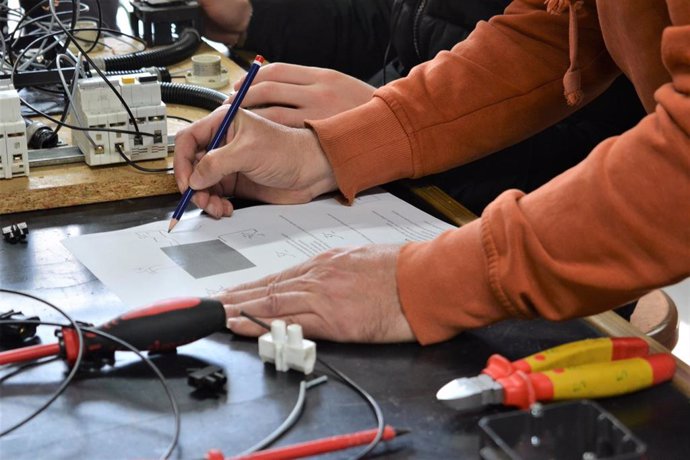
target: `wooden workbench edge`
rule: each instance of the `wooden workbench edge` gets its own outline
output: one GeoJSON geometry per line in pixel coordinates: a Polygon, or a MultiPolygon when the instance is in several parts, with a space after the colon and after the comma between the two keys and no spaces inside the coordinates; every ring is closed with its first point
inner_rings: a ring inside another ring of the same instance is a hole
{"type": "MultiPolygon", "coordinates": [[[[71,164],[37,168],[27,177],[16,178],[2,184],[0,188],[0,214],[6,214],[105,202],[175,193],[179,193],[174,177],[171,173],[143,173],[123,164],[104,167],[91,168],[84,164],[71,164]]],[[[141,164],[150,168],[161,168],[168,167],[173,163],[171,158],[163,160],[141,162],[141,164]]]]}
{"type": "MultiPolygon", "coordinates": [[[[604,335],[614,337],[618,337],[633,336],[640,337],[649,342],[650,352],[657,353],[670,353],[672,352],[655,340],[642,333],[621,316],[612,311],[608,311],[603,313],[585,318],[585,321],[604,335]]],[[[687,396],[690,396],[690,366],[676,356],[676,371],[672,383],[677,389],[687,396]]]]}

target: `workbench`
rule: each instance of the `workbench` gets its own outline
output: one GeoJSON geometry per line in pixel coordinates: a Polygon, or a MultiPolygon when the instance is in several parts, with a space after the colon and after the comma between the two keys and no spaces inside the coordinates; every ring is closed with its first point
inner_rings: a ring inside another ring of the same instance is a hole
{"type": "MultiPolygon", "coordinates": [[[[30,177],[0,182],[0,227],[25,221],[30,229],[26,243],[0,243],[0,287],[30,293],[57,304],[78,320],[100,324],[136,306],[123,304],[60,244],[64,237],[120,229],[169,218],[180,197],[172,174],[142,174],[123,164],[90,169],[85,163],[32,168],[30,177]]],[[[376,448],[377,458],[415,459],[432,458],[478,458],[479,442],[478,421],[482,416],[509,410],[497,407],[470,414],[459,414],[436,401],[435,392],[451,379],[479,374],[490,354],[499,353],[512,360],[552,346],[588,337],[639,335],[626,321],[611,312],[587,319],[553,323],[542,321],[509,321],[462,334],[449,342],[423,347],[416,344],[360,345],[318,342],[318,355],[364,387],[380,404],[387,423],[412,432],[376,448]]],[[[212,447],[233,455],[254,444],[276,428],[293,408],[302,376],[296,373],[281,373],[259,361],[256,340],[220,333],[179,348],[177,353],[154,356],[154,362],[160,367],[178,401],[182,417],[181,438],[172,458],[202,458],[212,447]],[[187,384],[187,370],[217,364],[228,376],[227,393],[212,397],[198,393],[187,384]]],[[[79,379],[43,414],[0,440],[0,458],[24,459],[96,458],[100,459],[155,458],[163,453],[173,433],[173,417],[163,389],[148,368],[131,354],[118,353],[116,365],[92,376],[79,379]]],[[[690,450],[686,421],[690,420],[690,370],[681,361],[673,381],[638,393],[597,401],[647,444],[650,459],[682,459],[690,450]]],[[[296,427],[278,441],[279,445],[375,427],[371,409],[358,395],[331,376],[328,383],[307,391],[307,406],[296,427]]],[[[57,362],[34,368],[0,383],[0,429],[5,429],[44,403],[64,378],[65,364],[57,362]]],[[[397,190],[404,198],[460,226],[476,217],[435,187],[401,182],[397,190]]],[[[33,301],[0,293],[3,311],[9,306],[45,320],[62,321],[60,317],[33,301]]],[[[202,110],[170,106],[171,113],[193,119],[204,115],[202,110]]],[[[234,82],[244,71],[223,56],[234,82]]],[[[54,342],[51,326],[39,328],[42,342],[54,342]]],[[[172,163],[170,158],[147,163],[154,168],[172,163]]],[[[325,458],[344,458],[359,450],[330,455],[325,458]]],[[[652,351],[664,351],[659,344],[651,342],[652,351]]],[[[317,374],[330,374],[317,364],[317,374]]]]}
{"type": "MultiPolygon", "coordinates": [[[[409,459],[432,458],[478,458],[479,434],[477,423],[481,416],[508,410],[496,407],[478,413],[461,415],[437,402],[434,394],[445,383],[457,377],[477,375],[493,352],[515,359],[561,343],[603,335],[595,320],[578,320],[556,323],[538,321],[508,321],[479,330],[469,331],[448,342],[425,347],[416,344],[360,345],[318,342],[318,355],[363,386],[381,405],[387,424],[412,430],[410,434],[381,445],[376,451],[383,458],[409,459]]],[[[179,348],[177,354],[156,356],[153,361],[160,367],[178,401],[182,415],[181,441],[172,458],[201,458],[210,448],[218,448],[226,455],[238,453],[264,437],[281,423],[296,403],[300,374],[277,372],[259,359],[256,340],[220,333],[179,348]],[[223,368],[228,376],[227,394],[203,398],[187,384],[187,370],[212,364],[223,368]]],[[[164,391],[149,369],[129,353],[118,353],[115,367],[76,382],[46,412],[6,437],[0,438],[0,458],[21,459],[97,458],[102,459],[155,458],[161,455],[173,434],[173,418],[164,391]]],[[[178,194],[0,216],[0,226],[25,220],[30,231],[26,244],[0,243],[0,286],[28,292],[53,302],[79,320],[100,324],[136,306],[124,305],[62,246],[60,240],[74,235],[120,229],[168,218],[179,198],[178,194]]],[[[674,381],[630,395],[597,401],[647,444],[650,459],[686,459],[690,441],[686,434],[690,411],[687,366],[681,365],[674,381]]],[[[283,445],[318,437],[373,428],[375,421],[370,409],[358,395],[331,376],[329,382],[307,391],[307,405],[298,423],[277,445],[283,445]]],[[[65,365],[58,362],[31,369],[0,384],[1,428],[5,428],[43,403],[64,377],[65,365]]],[[[31,301],[0,295],[3,307],[39,315],[44,320],[62,320],[31,301]]],[[[636,335],[631,326],[604,319],[604,327],[619,327],[617,335],[636,335]]],[[[53,342],[52,327],[39,328],[44,342],[53,342]]],[[[325,458],[347,458],[358,450],[331,455],[325,458]]],[[[317,373],[326,373],[318,364],[317,373]]],[[[442,206],[453,209],[448,201],[442,206]]]]}

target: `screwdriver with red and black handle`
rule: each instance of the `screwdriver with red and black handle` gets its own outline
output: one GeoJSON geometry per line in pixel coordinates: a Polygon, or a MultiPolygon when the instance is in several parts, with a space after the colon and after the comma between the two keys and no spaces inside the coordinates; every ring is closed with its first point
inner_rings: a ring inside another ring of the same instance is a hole
{"type": "MultiPolygon", "coordinates": [[[[128,312],[96,328],[128,343],[138,350],[155,352],[170,351],[181,345],[189,343],[225,329],[226,317],[222,302],[213,299],[193,297],[166,300],[128,312]]],[[[77,359],[79,348],[79,339],[76,331],[70,327],[63,327],[58,334],[60,341],[50,344],[38,345],[0,352],[0,365],[38,359],[43,357],[60,355],[72,366],[77,359]]],[[[96,354],[103,356],[112,355],[115,351],[127,349],[118,344],[92,332],[83,331],[84,347],[83,353],[85,357],[96,354]]]]}

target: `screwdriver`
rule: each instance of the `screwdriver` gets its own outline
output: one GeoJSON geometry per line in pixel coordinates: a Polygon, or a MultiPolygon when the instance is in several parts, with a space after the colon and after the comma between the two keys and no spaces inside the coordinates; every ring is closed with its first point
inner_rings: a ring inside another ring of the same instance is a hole
{"type": "MultiPolygon", "coordinates": [[[[98,327],[98,329],[124,341],[141,351],[159,352],[172,350],[179,346],[201,339],[211,334],[225,329],[226,317],[222,302],[213,299],[193,297],[172,299],[155,303],[146,307],[130,311],[98,327]]],[[[37,359],[48,356],[61,355],[70,366],[75,363],[79,349],[79,341],[77,333],[72,327],[62,327],[57,334],[60,339],[57,343],[38,345],[0,352],[0,365],[37,359]]],[[[112,356],[116,350],[127,350],[118,344],[91,332],[84,331],[84,355],[112,356]]]]}

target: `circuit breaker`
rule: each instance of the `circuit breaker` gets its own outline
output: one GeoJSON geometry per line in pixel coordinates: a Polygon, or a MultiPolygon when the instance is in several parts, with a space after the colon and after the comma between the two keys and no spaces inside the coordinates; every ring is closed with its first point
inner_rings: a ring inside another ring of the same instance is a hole
{"type": "Polygon", "coordinates": [[[29,166],[26,133],[26,126],[21,114],[19,97],[9,78],[0,78],[0,178],[7,179],[18,176],[25,176],[29,174],[29,166]]]}
{"type": "Polygon", "coordinates": [[[123,76],[112,76],[107,79],[123,99],[132,112],[140,134],[134,134],[135,126],[121,101],[103,79],[99,77],[88,78],[79,81],[71,114],[71,123],[90,129],[81,131],[73,130],[73,140],[84,155],[86,163],[92,166],[124,162],[120,151],[133,161],[165,158],[167,154],[167,132],[166,105],[162,102],[160,84],[155,76],[148,74],[136,74],[123,76]],[[125,133],[120,131],[129,131],[133,133],[125,133]]]}

